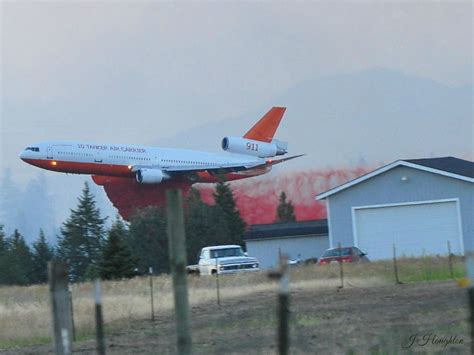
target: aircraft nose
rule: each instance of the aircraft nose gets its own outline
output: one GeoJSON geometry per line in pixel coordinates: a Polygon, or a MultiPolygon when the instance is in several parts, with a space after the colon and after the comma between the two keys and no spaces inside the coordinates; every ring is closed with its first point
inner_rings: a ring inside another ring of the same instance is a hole
{"type": "Polygon", "coordinates": [[[19,154],[19,158],[24,161],[26,157],[26,155],[25,151],[23,151],[19,154]]]}

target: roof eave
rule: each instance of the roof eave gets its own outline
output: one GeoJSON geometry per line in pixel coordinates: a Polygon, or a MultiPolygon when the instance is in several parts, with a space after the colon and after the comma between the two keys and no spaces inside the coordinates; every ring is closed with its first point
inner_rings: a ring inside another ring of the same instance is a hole
{"type": "Polygon", "coordinates": [[[283,239],[297,238],[312,237],[323,237],[328,236],[328,232],[322,232],[320,233],[305,234],[297,235],[278,236],[276,237],[271,236],[269,237],[257,237],[245,238],[244,236],[244,241],[249,241],[264,240],[283,239]]]}
{"type": "Polygon", "coordinates": [[[323,200],[330,196],[364,181],[381,174],[396,167],[400,166],[404,166],[437,174],[469,182],[474,183],[474,178],[470,178],[462,175],[452,173],[437,169],[432,168],[417,164],[412,163],[402,160],[398,160],[394,162],[384,166],[360,177],[352,180],[344,184],[338,186],[320,194],[315,197],[316,200],[323,200]]]}

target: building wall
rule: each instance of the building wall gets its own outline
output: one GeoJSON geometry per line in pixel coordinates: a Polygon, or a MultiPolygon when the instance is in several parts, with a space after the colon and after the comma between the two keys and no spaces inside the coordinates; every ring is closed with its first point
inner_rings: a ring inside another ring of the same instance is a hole
{"type": "Polygon", "coordinates": [[[331,245],[336,247],[339,241],[343,245],[353,245],[353,235],[351,207],[361,206],[409,202],[455,198],[459,198],[464,245],[465,251],[474,250],[474,184],[469,182],[456,179],[407,167],[399,166],[382,174],[355,185],[347,189],[328,197],[329,211],[330,217],[328,221],[331,245]],[[408,181],[401,181],[401,176],[408,176],[408,181]]]}
{"type": "Polygon", "coordinates": [[[257,258],[260,262],[260,268],[265,269],[274,267],[278,264],[279,252],[289,255],[290,259],[295,259],[299,257],[303,260],[314,257],[319,258],[322,254],[329,246],[328,236],[305,236],[301,237],[293,237],[269,239],[264,239],[246,240],[246,249],[249,255],[257,258]]]}

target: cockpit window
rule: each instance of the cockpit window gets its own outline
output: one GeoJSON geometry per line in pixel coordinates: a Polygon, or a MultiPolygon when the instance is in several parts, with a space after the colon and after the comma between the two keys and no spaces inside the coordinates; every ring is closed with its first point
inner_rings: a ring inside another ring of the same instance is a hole
{"type": "Polygon", "coordinates": [[[30,150],[35,152],[39,152],[39,147],[28,147],[24,150],[30,150]]]}

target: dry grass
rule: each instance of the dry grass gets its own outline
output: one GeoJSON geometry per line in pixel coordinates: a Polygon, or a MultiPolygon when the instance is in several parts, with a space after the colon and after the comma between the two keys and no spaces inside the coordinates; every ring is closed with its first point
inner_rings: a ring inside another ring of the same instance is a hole
{"type": "MultiPolygon", "coordinates": [[[[37,285],[26,287],[0,287],[0,349],[39,343],[49,342],[51,331],[51,319],[49,303],[49,293],[47,285],[37,285]]],[[[103,282],[103,292],[104,316],[106,324],[120,323],[121,328],[127,327],[131,320],[144,319],[150,317],[150,297],[149,280],[146,276],[129,280],[103,282]]],[[[265,272],[251,273],[220,276],[221,298],[226,299],[243,297],[259,292],[276,292],[277,285],[268,279],[265,272]]],[[[291,289],[295,291],[312,289],[335,288],[340,285],[338,265],[319,266],[310,265],[293,268],[290,273],[291,289]]],[[[368,287],[386,284],[393,282],[393,266],[390,261],[364,264],[344,264],[345,287],[368,287]]],[[[94,308],[91,283],[72,284],[74,319],[79,340],[91,337],[94,330],[94,308]]],[[[425,258],[423,259],[408,259],[399,261],[400,277],[402,281],[421,281],[428,277],[449,279],[449,272],[446,259],[440,258],[425,258]]],[[[190,302],[192,306],[212,302],[216,299],[216,281],[214,277],[189,277],[188,282],[190,302]]],[[[171,312],[173,308],[172,285],[169,275],[153,277],[155,297],[155,310],[157,314],[171,312]]],[[[464,272],[462,260],[458,260],[455,265],[456,276],[460,276],[464,272]]]]}

